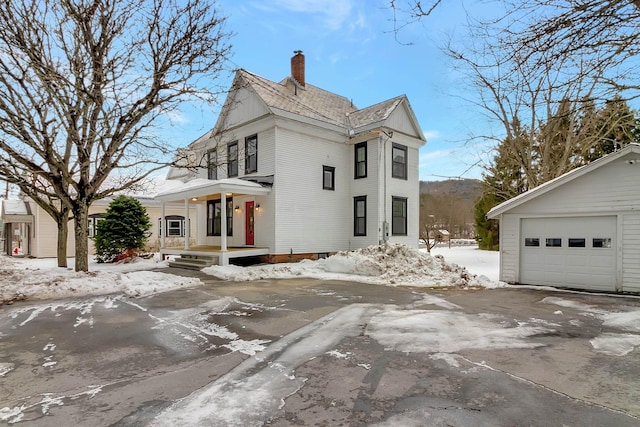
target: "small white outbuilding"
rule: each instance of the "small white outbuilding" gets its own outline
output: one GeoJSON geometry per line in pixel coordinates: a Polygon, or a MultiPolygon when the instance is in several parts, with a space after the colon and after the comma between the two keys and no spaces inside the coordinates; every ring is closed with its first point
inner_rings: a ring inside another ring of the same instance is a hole
{"type": "Polygon", "coordinates": [[[500,221],[500,280],[510,283],[551,286],[601,291],[640,293],[640,144],[630,144],[622,149],[574,170],[494,207],[487,216],[500,221]]]}

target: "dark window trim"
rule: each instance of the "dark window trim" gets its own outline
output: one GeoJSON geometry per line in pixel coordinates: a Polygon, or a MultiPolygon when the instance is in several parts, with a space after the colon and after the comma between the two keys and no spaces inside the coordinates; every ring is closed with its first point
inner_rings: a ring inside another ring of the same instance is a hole
{"type": "Polygon", "coordinates": [[[408,235],[408,229],[407,225],[408,217],[408,197],[402,197],[392,196],[392,235],[396,236],[404,236],[408,235]],[[394,211],[393,207],[396,202],[400,202],[404,204],[404,209],[403,216],[399,217],[394,215],[394,211]],[[396,220],[400,218],[402,219],[403,232],[396,232],[396,220]]]}
{"type": "MultiPolygon", "coordinates": [[[[207,201],[207,236],[221,236],[221,222],[222,224],[221,217],[218,225],[215,216],[215,211],[216,205],[221,205],[221,199],[216,199],[207,201]],[[209,218],[209,212],[212,212],[214,214],[213,218],[209,218]]],[[[227,198],[226,201],[227,205],[226,210],[227,219],[226,220],[227,232],[227,236],[229,237],[233,236],[233,198],[227,198]]]]}
{"type": "Polygon", "coordinates": [[[245,138],[245,174],[253,173],[257,172],[258,168],[258,138],[257,134],[254,134],[245,138]],[[255,153],[251,154],[249,150],[249,145],[253,140],[255,143],[255,153]],[[253,167],[251,165],[251,157],[255,158],[253,167]]]}
{"type": "Polygon", "coordinates": [[[212,149],[207,152],[207,167],[208,179],[211,180],[217,180],[217,172],[218,166],[217,155],[217,151],[216,149],[212,149]],[[215,159],[213,166],[212,164],[212,154],[215,159]]]}
{"type": "Polygon", "coordinates": [[[395,178],[407,180],[408,178],[408,150],[407,146],[402,145],[394,143],[392,145],[392,177],[395,178]],[[404,162],[396,162],[393,153],[394,149],[400,150],[404,152],[404,162]],[[396,165],[402,165],[402,175],[396,174],[396,165]]]}
{"type": "Polygon", "coordinates": [[[356,196],[352,199],[354,199],[354,236],[365,236],[368,234],[366,233],[367,227],[366,225],[367,221],[367,206],[366,202],[367,196],[356,196]],[[364,202],[364,215],[361,217],[358,216],[358,202],[364,202]],[[358,219],[364,218],[362,226],[362,230],[359,229],[358,224],[358,219]]]}
{"type": "Polygon", "coordinates": [[[176,235],[167,234],[166,238],[167,237],[184,237],[186,232],[185,221],[184,216],[180,215],[166,215],[165,218],[165,223],[163,227],[162,218],[158,218],[158,223],[159,227],[158,232],[158,236],[162,236],[163,231],[164,229],[169,230],[168,223],[169,225],[169,221],[180,221],[180,234],[176,235]]]}
{"type": "Polygon", "coordinates": [[[323,189],[328,190],[335,190],[335,167],[323,165],[322,186],[323,189]],[[328,172],[332,173],[331,174],[331,181],[330,186],[327,186],[325,182],[325,174],[328,172]]]}
{"type": "Polygon", "coordinates": [[[367,159],[368,155],[368,146],[367,141],[365,141],[354,145],[354,179],[359,179],[367,177],[368,170],[368,163],[367,159]],[[360,148],[364,148],[364,161],[358,162],[358,152],[360,148]],[[364,163],[364,173],[361,175],[358,174],[359,169],[358,166],[359,163],[364,163]]]}
{"type": "Polygon", "coordinates": [[[105,218],[105,213],[96,213],[88,215],[88,236],[91,237],[95,237],[96,232],[98,223],[105,218]]]}
{"type": "Polygon", "coordinates": [[[233,141],[227,145],[227,163],[228,177],[238,177],[238,141],[233,141]],[[231,148],[235,146],[235,153],[233,158],[231,155],[231,148]]]}

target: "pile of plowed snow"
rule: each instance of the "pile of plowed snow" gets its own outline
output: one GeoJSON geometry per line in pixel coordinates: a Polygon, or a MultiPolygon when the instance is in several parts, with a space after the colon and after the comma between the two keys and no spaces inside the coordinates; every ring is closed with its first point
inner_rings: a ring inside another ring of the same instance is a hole
{"type": "Polygon", "coordinates": [[[249,267],[227,266],[214,266],[206,268],[203,272],[225,280],[246,281],[265,279],[279,279],[301,277],[335,280],[348,280],[375,284],[395,286],[436,287],[465,286],[499,287],[499,283],[491,281],[483,276],[478,277],[471,274],[464,268],[457,265],[447,263],[442,256],[435,256],[401,244],[375,245],[352,251],[341,251],[327,258],[314,261],[306,260],[296,263],[262,265],[249,267]]]}
{"type": "Polygon", "coordinates": [[[127,264],[91,264],[92,272],[76,272],[69,268],[56,267],[56,259],[34,259],[2,257],[0,271],[0,306],[18,301],[36,299],[58,299],[117,293],[121,293],[131,297],[138,297],[188,287],[198,286],[202,284],[199,279],[178,276],[150,270],[167,267],[166,262],[139,259],[127,264]]]}

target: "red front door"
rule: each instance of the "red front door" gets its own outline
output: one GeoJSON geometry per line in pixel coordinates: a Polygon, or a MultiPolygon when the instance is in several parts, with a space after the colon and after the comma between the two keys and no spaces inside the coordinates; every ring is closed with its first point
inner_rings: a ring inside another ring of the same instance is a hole
{"type": "Polygon", "coordinates": [[[246,240],[245,245],[254,245],[254,201],[246,201],[246,206],[245,213],[246,211],[245,226],[245,232],[246,240]]]}

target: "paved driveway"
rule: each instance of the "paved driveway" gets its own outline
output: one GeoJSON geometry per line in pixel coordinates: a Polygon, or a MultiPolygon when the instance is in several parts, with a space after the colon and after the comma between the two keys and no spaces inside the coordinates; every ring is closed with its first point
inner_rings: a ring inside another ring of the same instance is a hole
{"type": "Polygon", "coordinates": [[[345,425],[562,426],[640,426],[640,303],[638,299],[520,289],[476,290],[421,290],[301,279],[229,283],[204,277],[205,286],[138,299],[113,296],[0,307],[0,421],[28,425],[222,425],[345,425]]]}

